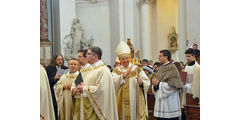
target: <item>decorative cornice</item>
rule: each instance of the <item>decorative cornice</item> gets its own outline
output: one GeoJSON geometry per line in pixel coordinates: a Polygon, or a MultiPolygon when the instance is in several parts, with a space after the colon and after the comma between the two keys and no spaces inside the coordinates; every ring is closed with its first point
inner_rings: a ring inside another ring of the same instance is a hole
{"type": "Polygon", "coordinates": [[[137,1],[139,5],[140,3],[141,5],[146,4],[150,5],[154,0],[139,0],[137,1]]]}
{"type": "Polygon", "coordinates": [[[95,0],[97,1],[89,0],[76,0],[76,6],[77,8],[84,7],[88,7],[103,6],[110,6],[110,0],[95,0]]]}

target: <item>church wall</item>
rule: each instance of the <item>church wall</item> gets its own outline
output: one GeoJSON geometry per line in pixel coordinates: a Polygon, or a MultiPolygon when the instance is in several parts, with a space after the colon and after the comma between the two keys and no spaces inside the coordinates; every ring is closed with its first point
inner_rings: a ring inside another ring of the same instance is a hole
{"type": "Polygon", "coordinates": [[[93,45],[94,46],[99,46],[102,50],[103,53],[102,60],[105,64],[111,64],[111,45],[110,26],[110,4],[108,0],[98,0],[97,3],[93,4],[88,1],[78,0],[76,2],[76,16],[80,21],[80,23],[84,31],[84,33],[87,41],[88,40],[92,37],[91,36],[94,38],[93,45]]]}
{"type": "MultiPolygon", "coordinates": [[[[116,56],[114,52],[116,47],[121,40],[126,41],[127,38],[131,38],[131,42],[132,42],[135,49],[139,49],[143,52],[148,53],[144,56],[149,55],[149,59],[153,59],[154,62],[158,61],[159,51],[163,49],[168,49],[168,34],[170,33],[173,26],[175,27],[177,34],[180,30],[179,36],[182,40],[179,40],[179,50],[172,56],[175,61],[185,61],[184,52],[187,47],[184,47],[185,42],[186,38],[186,32],[188,32],[189,44],[190,48],[195,41],[200,47],[200,0],[155,0],[150,6],[150,10],[138,6],[135,0],[131,1],[125,0],[121,0],[117,1],[113,0],[97,0],[97,3],[91,3],[90,1],[82,0],[70,0],[64,1],[59,0],[59,7],[57,12],[59,12],[59,18],[54,17],[54,20],[57,27],[54,32],[57,36],[52,40],[57,41],[53,44],[56,46],[60,46],[62,55],[64,52],[64,46],[63,41],[65,36],[70,34],[71,30],[72,20],[76,17],[79,19],[83,29],[86,40],[89,40],[92,35],[94,40],[93,45],[102,47],[103,52],[103,56],[102,60],[107,64],[113,65],[115,60],[116,56]],[[149,24],[150,31],[146,32],[150,35],[149,40],[144,41],[144,36],[147,37],[142,28],[148,28],[149,24]],[[185,24],[182,26],[180,21],[179,16],[181,12],[184,12],[184,18],[185,24]],[[179,1],[186,1],[183,3],[185,9],[179,13],[179,1]],[[146,41],[148,44],[146,48],[150,48],[150,51],[143,51],[143,45],[146,45],[146,41]],[[144,15],[150,17],[147,19],[143,19],[144,15]],[[143,13],[145,9],[148,12],[143,13]],[[148,25],[145,25],[146,22],[148,25]]],[[[53,47],[54,50],[59,51],[57,47],[53,47]]]]}
{"type": "MultiPolygon", "coordinates": [[[[152,56],[153,54],[152,58],[154,62],[158,61],[159,51],[164,49],[168,49],[168,36],[170,32],[171,34],[172,27],[175,27],[177,34],[178,32],[178,0],[157,0],[152,4],[154,4],[152,8],[152,35],[152,56]]],[[[176,53],[173,55],[173,59],[178,59],[177,54],[179,53],[176,53]]]]}
{"type": "MultiPolygon", "coordinates": [[[[64,37],[69,34],[71,33],[71,27],[73,18],[77,17],[76,16],[76,9],[75,0],[61,0],[59,1],[60,21],[60,38],[61,50],[61,54],[64,55],[64,48],[65,46],[63,42],[64,41],[64,37]]],[[[66,66],[68,62],[66,60],[65,64],[66,66]]]]}

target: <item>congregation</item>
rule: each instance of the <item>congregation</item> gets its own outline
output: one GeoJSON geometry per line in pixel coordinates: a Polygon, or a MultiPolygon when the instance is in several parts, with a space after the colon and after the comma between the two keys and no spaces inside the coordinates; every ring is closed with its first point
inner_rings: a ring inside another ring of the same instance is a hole
{"type": "Polygon", "coordinates": [[[184,120],[188,118],[185,112],[187,103],[187,95],[191,94],[193,98],[197,98],[200,102],[200,51],[197,44],[194,44],[192,48],[189,48],[185,51],[186,63],[179,61],[173,61],[171,51],[166,49],[158,51],[158,61],[154,61],[150,59],[143,58],[142,60],[133,62],[133,58],[131,56],[131,51],[128,45],[122,41],[119,44],[115,52],[117,56],[114,66],[104,64],[104,61],[101,60],[103,54],[101,48],[96,46],[90,47],[89,49],[79,50],[77,58],[73,58],[68,61],[68,66],[64,66],[64,57],[60,54],[52,56],[51,64],[40,71],[43,74],[47,75],[47,78],[41,78],[41,82],[44,79],[49,82],[49,86],[50,92],[47,94],[51,95],[51,99],[50,103],[52,111],[44,114],[49,114],[54,113],[54,115],[47,115],[50,116],[49,120],[146,120],[150,119],[163,120],[184,120]],[[151,96],[154,100],[152,102],[151,96]]]}

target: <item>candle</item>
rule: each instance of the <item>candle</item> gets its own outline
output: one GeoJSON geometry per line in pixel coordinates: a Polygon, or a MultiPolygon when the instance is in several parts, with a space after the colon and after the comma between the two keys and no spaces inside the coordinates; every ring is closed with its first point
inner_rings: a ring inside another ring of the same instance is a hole
{"type": "Polygon", "coordinates": [[[186,32],[186,40],[188,40],[188,32],[186,32]]]}

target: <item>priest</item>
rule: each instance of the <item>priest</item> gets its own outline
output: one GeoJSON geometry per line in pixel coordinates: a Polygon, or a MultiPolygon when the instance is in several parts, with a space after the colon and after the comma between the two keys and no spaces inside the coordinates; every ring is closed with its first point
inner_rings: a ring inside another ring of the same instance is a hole
{"type": "MultiPolygon", "coordinates": [[[[84,82],[74,86],[82,93],[83,97],[83,101],[81,105],[83,111],[83,115],[81,114],[80,113],[80,118],[86,120],[118,120],[117,108],[116,99],[113,81],[109,70],[105,64],[101,61],[102,56],[102,52],[101,48],[94,46],[90,48],[89,48],[87,52],[86,57],[87,61],[92,65],[82,70],[81,71],[82,78],[84,82]]],[[[76,91],[72,93],[76,94],[76,91]]]]}
{"type": "Polygon", "coordinates": [[[143,70],[139,67],[130,63],[130,49],[126,43],[122,41],[118,46],[115,51],[120,61],[121,65],[113,69],[112,75],[116,92],[117,99],[118,111],[119,120],[143,120],[147,119],[148,115],[147,98],[147,92],[149,88],[150,84],[150,81],[143,70]]]}
{"type": "Polygon", "coordinates": [[[70,60],[68,66],[70,70],[68,73],[64,74],[56,84],[54,87],[55,95],[56,93],[56,98],[58,105],[58,111],[59,117],[58,115],[58,120],[72,120],[72,113],[73,105],[72,98],[71,87],[79,73],[77,70],[78,70],[79,63],[78,63],[77,59],[74,58],[70,60]]]}
{"type": "Polygon", "coordinates": [[[92,66],[87,62],[86,55],[88,50],[87,49],[83,49],[78,51],[78,55],[77,59],[81,67],[80,72],[74,83],[73,83],[71,88],[72,94],[75,96],[73,97],[74,105],[73,120],[84,120],[84,112],[83,114],[84,106],[84,99],[82,93],[80,93],[80,92],[76,87],[76,83],[77,85],[82,82],[83,82],[82,73],[88,73],[86,72],[82,72],[85,71],[88,67],[92,66]]]}
{"type": "Polygon", "coordinates": [[[43,66],[41,64],[40,67],[40,120],[55,120],[54,111],[52,100],[52,94],[51,96],[50,86],[48,81],[48,77],[46,72],[43,66]]]}

